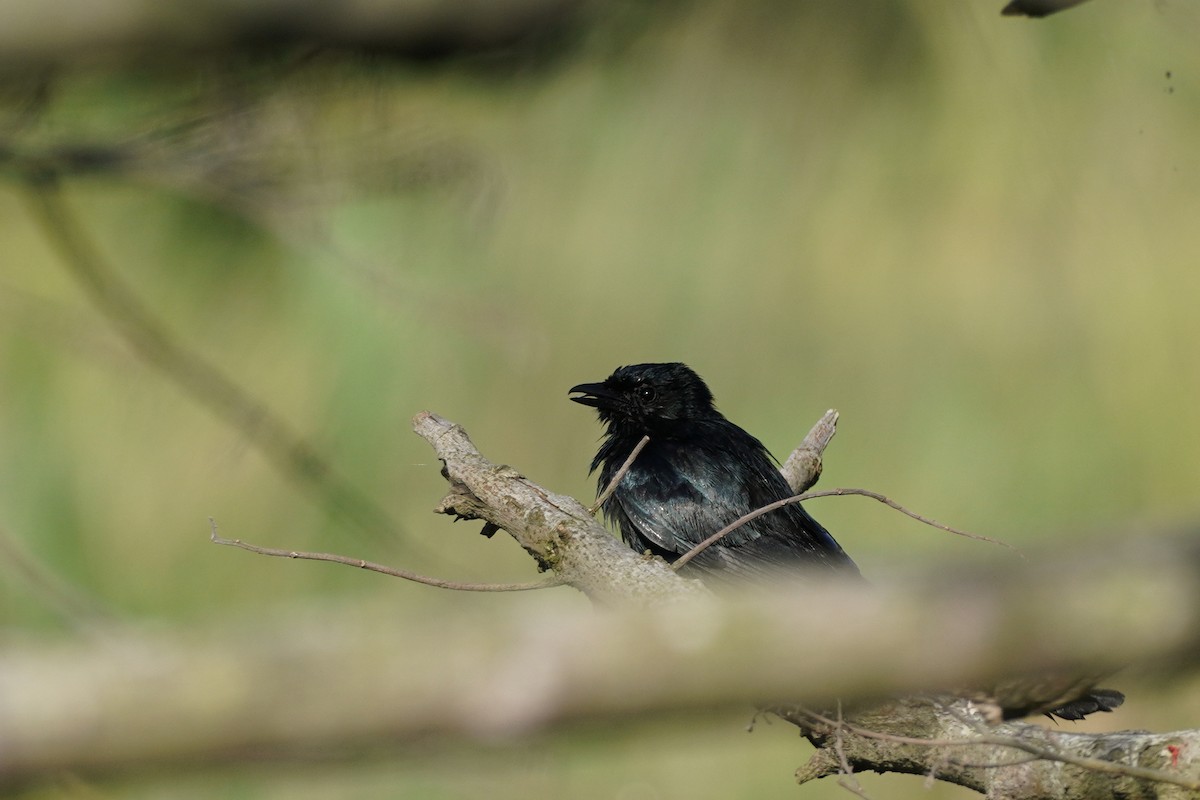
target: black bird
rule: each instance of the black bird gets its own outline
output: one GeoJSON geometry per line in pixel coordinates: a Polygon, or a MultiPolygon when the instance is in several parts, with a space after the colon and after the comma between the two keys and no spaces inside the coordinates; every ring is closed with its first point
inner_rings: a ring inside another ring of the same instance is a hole
{"type": "MultiPolygon", "coordinates": [[[[569,389],[573,401],[596,408],[601,422],[606,425],[605,439],[591,465],[591,472],[600,467],[598,486],[602,493],[644,435],[649,441],[602,508],[606,516],[617,523],[623,540],[638,552],[650,551],[671,563],[716,532],[752,510],[794,495],[764,444],[724,417],[714,406],[712,394],[701,377],[683,363],[652,363],[620,367],[602,383],[580,384],[569,389]]],[[[833,537],[797,503],[782,507],[748,522],[699,554],[683,568],[709,581],[749,584],[806,568],[858,577],[858,568],[833,537]]],[[[1110,711],[1123,703],[1124,695],[1112,690],[1092,689],[1086,682],[1071,690],[1063,704],[1051,709],[1017,704],[1002,711],[1006,718],[1040,712],[1074,721],[1096,711],[1110,711]]]]}
{"type": "MultiPolygon", "coordinates": [[[[622,366],[603,382],[573,386],[573,401],[596,408],[607,429],[604,441],[591,466],[593,472],[600,466],[599,485],[602,492],[644,435],[651,439],[603,507],[605,515],[616,522],[625,542],[639,552],[649,551],[672,562],[711,535],[750,511],[794,495],[763,443],[728,420],[714,407],[712,394],[700,376],[681,362],[622,366]]],[[[746,584],[806,567],[857,575],[857,567],[832,536],[798,504],[791,504],[754,519],[710,546],[684,567],[706,578],[746,584]]]]}

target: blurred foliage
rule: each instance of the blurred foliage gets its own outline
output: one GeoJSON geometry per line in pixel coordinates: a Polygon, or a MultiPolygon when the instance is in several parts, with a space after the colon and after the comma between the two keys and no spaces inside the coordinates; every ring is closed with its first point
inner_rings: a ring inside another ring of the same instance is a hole
{"type": "MultiPolygon", "coordinates": [[[[72,205],[113,266],[180,338],[309,436],[353,481],[399,520],[398,541],[363,540],[277,474],[243,438],[140,360],[74,284],[32,221],[17,180],[0,183],[0,525],[58,573],[119,616],[168,622],[244,616],[260,606],[376,593],[441,614],[503,597],[458,597],[326,565],[266,560],[208,544],[206,517],[216,516],[225,534],[272,546],[332,550],[470,581],[525,579],[533,566],[519,549],[429,514],[444,489],[437,466],[406,420],[426,407],[465,425],[486,454],[559,491],[591,497],[587,468],[600,430],[588,412],[566,402],[566,388],[635,361],[685,360],[707,378],[725,412],[784,456],[828,406],[843,412],[821,485],[865,485],[946,522],[1023,545],[1123,528],[1192,519],[1199,515],[1200,257],[1200,12],[1185,2],[1093,3],[1043,22],[999,18],[996,2],[760,3],[673,4],[654,14],[629,8],[548,58],[409,64],[377,54],[294,52],[269,60],[62,69],[38,84],[11,77],[0,125],[17,153],[87,153],[95,169],[68,183],[72,205]]],[[[289,770],[212,778],[241,796],[608,797],[793,796],[788,774],[805,753],[788,731],[768,747],[720,720],[578,735],[498,751],[406,755],[313,780],[289,770]]],[[[870,576],[908,558],[1010,556],[921,527],[877,505],[846,498],[811,505],[870,576]]],[[[0,572],[0,624],[10,630],[64,630],[32,587],[0,572]]],[[[1200,703],[1194,698],[1157,717],[1128,708],[1113,725],[1187,724],[1200,703]]],[[[135,782],[101,789],[64,780],[46,793],[155,795],[135,782]]],[[[174,796],[227,794],[197,779],[174,796]]],[[[803,789],[804,797],[845,796],[834,785],[803,789]]],[[[967,796],[940,786],[922,797],[967,796]]]]}

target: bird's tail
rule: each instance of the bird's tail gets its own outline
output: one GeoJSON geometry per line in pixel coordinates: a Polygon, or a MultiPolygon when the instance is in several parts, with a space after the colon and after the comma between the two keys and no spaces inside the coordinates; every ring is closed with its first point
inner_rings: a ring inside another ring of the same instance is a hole
{"type": "Polygon", "coordinates": [[[1124,694],[1116,690],[1102,689],[1093,689],[1085,696],[1053,709],[1044,713],[1047,717],[1075,721],[1084,719],[1087,715],[1098,712],[1110,712],[1121,705],[1125,699],[1124,694]]]}

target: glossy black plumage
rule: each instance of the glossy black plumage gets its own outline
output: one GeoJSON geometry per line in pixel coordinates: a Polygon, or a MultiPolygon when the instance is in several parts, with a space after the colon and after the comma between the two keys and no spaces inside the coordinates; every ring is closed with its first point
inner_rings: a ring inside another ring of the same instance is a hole
{"type": "MultiPolygon", "coordinates": [[[[624,540],[637,551],[651,551],[671,562],[712,534],[748,512],[793,494],[766,448],[758,440],[725,418],[714,406],[712,395],[702,378],[682,363],[632,365],[620,368],[602,383],[577,385],[569,391],[582,394],[570,399],[596,408],[607,428],[605,439],[591,466],[593,471],[600,467],[599,482],[602,491],[644,435],[651,438],[602,510],[616,523],[624,540]]],[[[805,566],[857,575],[857,567],[829,533],[797,503],[752,520],[707,549],[683,569],[724,581],[749,583],[805,566]]]]}
{"type": "MultiPolygon", "coordinates": [[[[596,408],[601,422],[606,426],[605,439],[591,465],[592,472],[599,468],[598,490],[603,491],[644,435],[651,438],[602,509],[607,517],[616,522],[624,541],[639,552],[650,551],[671,563],[703,540],[745,514],[793,494],[764,445],[724,416],[714,407],[712,394],[698,374],[682,363],[653,363],[620,367],[603,382],[572,386],[573,401],[596,408]]],[[[798,504],[790,504],[747,523],[701,553],[682,569],[711,581],[749,584],[803,568],[858,577],[858,568],[831,535],[798,504]]],[[[1070,720],[1119,707],[1125,698],[1120,692],[1083,685],[1070,701],[1046,712],[1043,705],[1004,709],[1005,717],[1040,712],[1070,720]]]]}
{"type": "MultiPolygon", "coordinates": [[[[1045,716],[1053,718],[1057,717],[1071,721],[1078,721],[1093,713],[1104,712],[1111,712],[1123,704],[1126,696],[1121,692],[1109,689],[1097,688],[1088,690],[1082,697],[1045,712],[1045,716]]],[[[1008,713],[1010,717],[1021,716],[1009,709],[1008,713]]]]}

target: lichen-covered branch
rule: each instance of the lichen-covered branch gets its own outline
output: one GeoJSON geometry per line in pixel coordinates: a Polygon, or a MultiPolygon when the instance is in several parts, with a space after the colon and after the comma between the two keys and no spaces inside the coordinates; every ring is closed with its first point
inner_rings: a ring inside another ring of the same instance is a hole
{"type": "Polygon", "coordinates": [[[800,783],[845,771],[833,745],[836,741],[852,770],[928,775],[978,791],[989,797],[1029,800],[1086,800],[1195,797],[1200,791],[1200,729],[1157,734],[1137,730],[1094,734],[1059,731],[1017,722],[992,725],[972,702],[950,696],[911,696],[853,714],[850,720],[839,725],[835,719],[797,707],[777,708],[778,715],[802,728],[818,750],[795,775],[800,783]]]}

